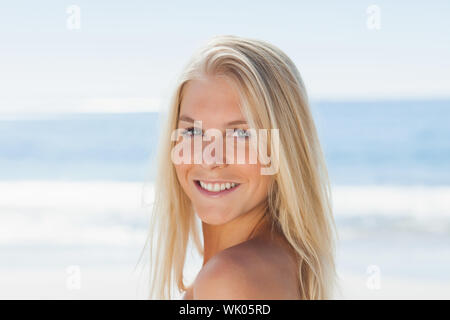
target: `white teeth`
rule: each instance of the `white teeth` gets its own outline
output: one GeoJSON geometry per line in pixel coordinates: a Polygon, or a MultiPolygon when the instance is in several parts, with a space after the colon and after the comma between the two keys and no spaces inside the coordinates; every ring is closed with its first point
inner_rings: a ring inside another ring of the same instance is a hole
{"type": "Polygon", "coordinates": [[[217,184],[206,183],[199,181],[200,184],[202,188],[207,190],[211,192],[218,192],[235,187],[238,184],[232,183],[224,183],[220,184],[216,183],[217,184]]]}

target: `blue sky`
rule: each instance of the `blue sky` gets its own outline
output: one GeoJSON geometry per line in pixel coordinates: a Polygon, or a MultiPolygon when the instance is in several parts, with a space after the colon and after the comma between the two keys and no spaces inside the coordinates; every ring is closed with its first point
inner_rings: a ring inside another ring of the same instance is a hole
{"type": "Polygon", "coordinates": [[[450,1],[252,1],[169,1],[18,1],[3,4],[0,11],[0,113],[27,112],[103,111],[112,112],[157,110],[164,107],[177,76],[193,52],[211,37],[220,34],[232,34],[261,39],[275,44],[289,55],[298,66],[312,100],[450,99],[450,1]],[[80,8],[81,30],[69,30],[66,26],[68,15],[65,10],[72,4],[80,8]],[[380,7],[380,30],[367,29],[367,9],[371,4],[380,7]]]}

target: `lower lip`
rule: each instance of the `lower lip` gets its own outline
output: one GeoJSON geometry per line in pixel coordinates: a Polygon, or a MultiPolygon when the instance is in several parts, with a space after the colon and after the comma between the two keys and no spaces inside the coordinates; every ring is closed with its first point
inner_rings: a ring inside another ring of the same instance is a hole
{"type": "Polygon", "coordinates": [[[226,195],[234,191],[240,187],[240,184],[232,188],[223,190],[224,191],[216,192],[212,192],[202,188],[199,183],[198,181],[194,181],[194,183],[198,190],[203,194],[210,197],[221,197],[226,195]]]}

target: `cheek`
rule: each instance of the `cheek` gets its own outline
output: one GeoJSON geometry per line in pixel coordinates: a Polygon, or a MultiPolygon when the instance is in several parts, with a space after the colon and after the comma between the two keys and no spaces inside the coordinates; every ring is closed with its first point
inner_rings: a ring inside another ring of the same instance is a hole
{"type": "Polygon", "coordinates": [[[261,167],[258,163],[253,165],[245,165],[240,168],[241,172],[245,175],[248,182],[248,187],[249,195],[251,195],[251,200],[248,202],[253,204],[261,202],[265,198],[267,197],[268,190],[272,177],[267,175],[261,175],[261,167]]]}
{"type": "Polygon", "coordinates": [[[185,192],[188,194],[188,181],[187,177],[190,170],[192,166],[191,165],[181,164],[179,165],[174,165],[178,180],[185,192]]]}

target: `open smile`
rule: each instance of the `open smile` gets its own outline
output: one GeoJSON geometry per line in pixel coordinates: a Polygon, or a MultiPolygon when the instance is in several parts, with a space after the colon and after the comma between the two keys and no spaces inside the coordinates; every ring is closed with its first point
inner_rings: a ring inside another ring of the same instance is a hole
{"type": "Polygon", "coordinates": [[[199,191],[203,194],[207,196],[217,197],[226,195],[236,190],[240,185],[240,184],[232,182],[210,182],[206,181],[194,180],[194,183],[199,191]]]}

